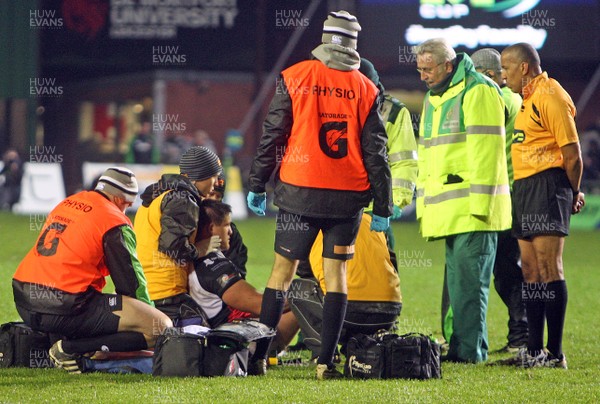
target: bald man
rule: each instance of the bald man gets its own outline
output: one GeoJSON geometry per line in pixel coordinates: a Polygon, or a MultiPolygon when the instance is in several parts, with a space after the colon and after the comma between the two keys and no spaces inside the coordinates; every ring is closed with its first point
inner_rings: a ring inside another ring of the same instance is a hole
{"type": "Polygon", "coordinates": [[[507,47],[501,54],[502,75],[511,91],[522,94],[523,103],[515,121],[511,151],[514,171],[513,214],[513,235],[517,238],[521,252],[523,277],[522,296],[526,305],[529,327],[528,349],[522,349],[515,357],[501,363],[523,367],[548,367],[567,368],[567,360],[561,348],[567,301],[567,291],[562,260],[564,239],[568,234],[571,214],[578,214],[585,204],[584,194],[580,192],[583,167],[578,135],[574,120],[576,112],[572,99],[556,80],[549,78],[547,73],[542,70],[539,55],[530,44],[520,43],[507,47]],[[548,329],[547,345],[544,350],[544,327],[546,321],[548,329]]]}

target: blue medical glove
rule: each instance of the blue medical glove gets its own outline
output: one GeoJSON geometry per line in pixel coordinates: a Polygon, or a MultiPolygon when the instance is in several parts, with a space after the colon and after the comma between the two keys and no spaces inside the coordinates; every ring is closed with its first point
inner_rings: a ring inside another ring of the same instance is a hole
{"type": "Polygon", "coordinates": [[[393,208],[393,213],[391,217],[389,218],[392,220],[398,220],[400,219],[402,215],[402,211],[398,206],[394,205],[393,208]]]}
{"type": "Polygon", "coordinates": [[[373,214],[372,221],[370,228],[371,231],[383,232],[384,231],[389,227],[389,217],[386,218],[373,214]]]}
{"type": "Polygon", "coordinates": [[[257,215],[261,216],[265,216],[266,204],[266,192],[260,193],[256,193],[249,191],[247,198],[247,202],[249,209],[253,211],[257,215]]]}

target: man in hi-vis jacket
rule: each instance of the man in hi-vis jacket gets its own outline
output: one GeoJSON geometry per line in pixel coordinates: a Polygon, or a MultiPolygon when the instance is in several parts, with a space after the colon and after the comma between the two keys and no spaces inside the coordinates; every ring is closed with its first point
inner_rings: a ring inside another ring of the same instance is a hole
{"type": "Polygon", "coordinates": [[[470,58],[465,54],[458,54],[442,39],[431,39],[415,47],[414,51],[421,80],[425,82],[429,90],[425,96],[419,130],[417,194],[417,216],[422,236],[428,239],[444,239],[446,244],[446,261],[448,289],[453,315],[453,332],[449,342],[448,360],[475,363],[487,360],[488,347],[486,317],[490,280],[497,248],[497,232],[511,227],[510,199],[505,147],[504,102],[499,88],[476,72],[470,58]]]}

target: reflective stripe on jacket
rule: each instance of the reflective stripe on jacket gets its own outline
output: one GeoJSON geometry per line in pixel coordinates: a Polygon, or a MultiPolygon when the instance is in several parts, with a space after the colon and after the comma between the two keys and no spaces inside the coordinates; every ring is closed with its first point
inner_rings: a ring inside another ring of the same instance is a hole
{"type": "Polygon", "coordinates": [[[504,104],[499,88],[475,72],[470,57],[460,54],[449,88],[440,95],[432,95],[429,91],[425,97],[420,126],[420,139],[418,149],[419,171],[417,183],[417,217],[420,221],[422,236],[429,238],[436,238],[473,231],[498,231],[511,228],[511,211],[505,147],[504,104]]]}
{"type": "Polygon", "coordinates": [[[386,94],[383,105],[382,116],[385,123],[385,127],[388,138],[387,147],[388,157],[392,178],[392,188],[394,205],[402,208],[411,203],[414,191],[418,168],[417,161],[417,145],[409,111],[402,103],[395,98],[386,94]]]}

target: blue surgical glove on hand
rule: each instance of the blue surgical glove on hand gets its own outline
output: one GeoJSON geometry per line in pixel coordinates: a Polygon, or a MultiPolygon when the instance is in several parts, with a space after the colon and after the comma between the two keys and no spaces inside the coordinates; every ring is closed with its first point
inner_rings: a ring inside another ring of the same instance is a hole
{"type": "Polygon", "coordinates": [[[393,213],[391,217],[389,218],[392,220],[396,220],[400,219],[402,215],[402,211],[398,206],[394,205],[393,208],[393,213]]]}
{"type": "Polygon", "coordinates": [[[372,231],[382,232],[388,229],[389,225],[389,217],[383,217],[373,214],[372,221],[370,228],[371,232],[372,231]]]}
{"type": "Polygon", "coordinates": [[[253,211],[257,215],[261,216],[265,216],[266,204],[266,192],[260,193],[255,193],[250,191],[247,196],[247,202],[249,209],[253,211]]]}

